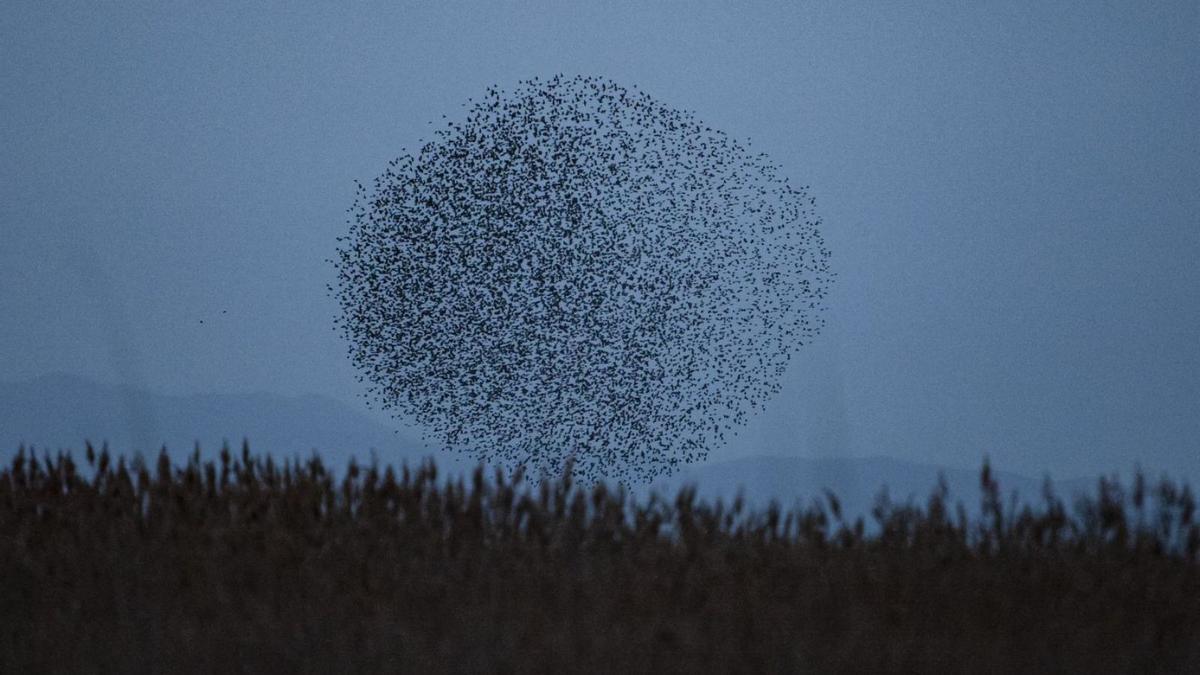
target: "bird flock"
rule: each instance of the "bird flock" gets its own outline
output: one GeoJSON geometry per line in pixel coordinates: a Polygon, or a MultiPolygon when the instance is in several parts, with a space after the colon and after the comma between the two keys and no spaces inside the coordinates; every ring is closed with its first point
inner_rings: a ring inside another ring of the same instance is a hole
{"type": "Polygon", "coordinates": [[[417,153],[394,160],[369,190],[359,184],[347,235],[338,239],[335,330],[341,331],[368,398],[415,419],[441,446],[505,468],[560,475],[569,461],[577,478],[643,482],[704,458],[776,392],[792,352],[818,334],[833,273],[806,187],[792,187],[770,160],[684,112],[602,77],[557,77],[524,81],[509,93],[491,86],[481,100],[468,100],[464,119],[447,121],[417,153]]]}

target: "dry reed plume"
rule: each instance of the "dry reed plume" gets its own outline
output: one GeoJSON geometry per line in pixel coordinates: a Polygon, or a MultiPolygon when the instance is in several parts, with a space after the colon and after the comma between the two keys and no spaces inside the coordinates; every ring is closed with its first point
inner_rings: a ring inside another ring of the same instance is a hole
{"type": "Polygon", "coordinates": [[[164,452],[151,467],[87,448],[88,478],[67,454],[38,457],[21,449],[0,482],[0,672],[675,672],[1200,672],[1200,531],[1191,490],[1166,480],[1151,487],[1139,476],[1130,490],[1102,479],[1097,496],[1068,507],[1048,489],[1040,509],[1006,507],[985,464],[983,518],[973,523],[938,490],[923,505],[878,503],[878,534],[865,534],[862,521],[844,522],[835,496],[789,511],[697,502],[693,490],[639,504],[601,486],[587,490],[565,478],[531,486],[518,475],[438,482],[437,468],[351,467],[337,483],[318,459],[285,462],[222,450],[219,461],[173,466],[164,452]]]}

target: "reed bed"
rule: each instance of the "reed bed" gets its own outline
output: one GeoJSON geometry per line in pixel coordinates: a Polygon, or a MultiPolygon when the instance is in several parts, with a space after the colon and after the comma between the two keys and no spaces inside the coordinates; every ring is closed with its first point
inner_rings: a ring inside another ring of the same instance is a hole
{"type": "Polygon", "coordinates": [[[68,454],[19,451],[0,478],[0,673],[338,672],[1200,672],[1200,530],[1191,489],[1166,479],[1151,485],[1139,474],[1130,487],[1100,478],[1096,494],[1066,506],[1048,485],[1039,507],[1005,503],[986,463],[982,469],[982,518],[970,520],[962,503],[951,504],[943,484],[923,504],[878,502],[870,535],[861,520],[844,520],[836,496],[827,493],[806,506],[749,511],[742,504],[700,503],[691,489],[638,504],[618,489],[574,484],[569,476],[536,482],[477,470],[469,478],[441,479],[432,461],[413,468],[350,465],[337,482],[317,457],[282,462],[224,448],[217,461],[202,462],[198,452],[177,466],[162,452],[153,466],[87,446],[83,467],[68,454]]]}

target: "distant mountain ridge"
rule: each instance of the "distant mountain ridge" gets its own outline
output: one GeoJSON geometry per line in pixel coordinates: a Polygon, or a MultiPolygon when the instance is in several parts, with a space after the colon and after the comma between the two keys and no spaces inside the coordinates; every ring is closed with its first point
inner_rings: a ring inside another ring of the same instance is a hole
{"type": "Polygon", "coordinates": [[[85,440],[98,447],[105,440],[116,453],[156,455],[165,443],[169,456],[180,461],[199,443],[202,456],[214,457],[226,440],[236,450],[246,437],[253,453],[270,454],[279,459],[296,455],[306,459],[315,449],[324,463],[342,469],[352,455],[365,462],[374,448],[381,463],[416,462],[429,453],[415,434],[397,433],[338,400],[318,395],[287,396],[267,393],[170,395],[154,393],[126,385],[107,385],[72,375],[54,374],[19,382],[0,383],[0,458],[10,458],[20,444],[46,450],[71,449],[76,457],[81,455],[85,440]]]}
{"type": "MultiPolygon", "coordinates": [[[[900,504],[910,501],[924,506],[937,484],[939,473],[945,478],[951,503],[961,500],[969,513],[977,512],[981,503],[980,468],[972,470],[945,467],[880,456],[871,457],[817,458],[766,456],[754,456],[691,466],[668,478],[658,480],[648,489],[634,492],[640,497],[648,496],[650,489],[663,494],[674,494],[686,483],[697,487],[697,497],[711,502],[719,499],[729,505],[741,490],[748,506],[762,508],[774,499],[784,510],[796,505],[807,506],[815,500],[828,504],[824,492],[828,488],[836,495],[847,518],[862,516],[867,519],[882,488],[886,486],[890,502],[900,504]]],[[[1041,504],[1043,480],[992,468],[1006,507],[1014,489],[1021,503],[1041,504]]],[[[1052,481],[1053,492],[1070,506],[1079,492],[1095,492],[1096,481],[1087,477],[1052,481]]]]}
{"type": "MultiPolygon", "coordinates": [[[[20,444],[42,450],[70,449],[81,458],[85,439],[98,447],[105,440],[116,454],[155,456],[164,443],[173,461],[183,461],[199,441],[202,458],[214,458],[226,440],[236,451],[246,437],[254,454],[269,454],[279,461],[297,456],[306,460],[314,450],[337,476],[352,457],[365,464],[374,449],[380,464],[413,466],[432,454],[446,478],[474,467],[468,458],[427,449],[415,433],[395,432],[338,400],[318,395],[287,396],[267,393],[164,395],[129,386],[107,385],[72,375],[54,374],[20,382],[0,383],[0,462],[8,463],[20,444]]],[[[631,490],[642,501],[653,491],[672,498],[684,484],[696,484],[699,498],[730,503],[742,488],[748,506],[764,507],[773,499],[785,508],[824,499],[826,487],[834,492],[848,517],[868,515],[881,488],[886,485],[893,502],[925,501],[936,483],[939,470],[945,474],[952,501],[960,499],[974,512],[980,501],[979,470],[955,469],[885,457],[812,458],[763,455],[692,465],[674,475],[631,490]]],[[[1006,501],[1011,490],[1016,489],[1024,502],[1040,500],[1042,481],[1000,470],[995,473],[1006,501]]],[[[1081,490],[1094,490],[1094,479],[1056,482],[1056,493],[1066,498],[1081,490]]]]}

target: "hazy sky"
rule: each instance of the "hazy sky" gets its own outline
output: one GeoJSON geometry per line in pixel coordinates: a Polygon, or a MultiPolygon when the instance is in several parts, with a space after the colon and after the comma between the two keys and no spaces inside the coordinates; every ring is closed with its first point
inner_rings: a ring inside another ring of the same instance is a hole
{"type": "Polygon", "coordinates": [[[974,468],[986,451],[1002,469],[1067,477],[1133,466],[1200,479],[1200,2],[663,3],[441,2],[426,3],[197,3],[9,2],[0,20],[0,381],[61,371],[173,393],[212,391],[320,392],[362,406],[345,345],[331,327],[337,304],[325,292],[357,179],[365,183],[430,135],[430,125],[494,83],[505,90],[532,76],[597,74],[633,86],[769,153],[795,185],[811,185],[837,277],[824,334],[794,358],[782,394],[714,459],[760,452],[814,456],[885,455],[974,468]]]}

